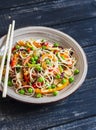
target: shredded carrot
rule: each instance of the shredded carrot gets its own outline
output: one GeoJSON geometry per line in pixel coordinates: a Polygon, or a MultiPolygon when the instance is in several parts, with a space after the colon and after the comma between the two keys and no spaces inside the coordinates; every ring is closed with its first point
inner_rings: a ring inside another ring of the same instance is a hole
{"type": "Polygon", "coordinates": [[[40,44],[35,41],[32,43],[38,48],[42,47],[41,46],[41,44],[40,44]]]}

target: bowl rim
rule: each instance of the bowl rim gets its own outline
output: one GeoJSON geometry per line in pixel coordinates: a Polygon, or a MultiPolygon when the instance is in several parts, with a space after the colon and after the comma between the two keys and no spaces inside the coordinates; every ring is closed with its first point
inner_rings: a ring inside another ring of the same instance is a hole
{"type": "MultiPolygon", "coordinates": [[[[65,37],[73,42],[79,49],[82,55],[84,64],[84,71],[81,78],[77,84],[70,90],[67,92],[66,93],[63,97],[61,96],[62,97],[58,96],[60,97],[57,96],[51,100],[45,101],[47,100],[43,100],[43,102],[38,99],[38,100],[37,102],[32,100],[31,102],[25,99],[24,100],[20,94],[20,97],[22,98],[17,98],[18,96],[17,97],[12,95],[11,93],[7,92],[7,95],[12,98],[19,101],[28,103],[37,104],[42,104],[54,102],[58,101],[67,97],[77,90],[82,84],[84,81],[86,77],[88,69],[88,64],[86,55],[83,49],[76,40],[69,35],[56,29],[50,28],[51,27],[39,26],[27,26],[29,27],[20,28],[15,30],[15,33],[17,33],[21,31],[21,32],[25,30],[40,29],[46,30],[47,29],[49,31],[51,31],[55,33],[65,37]]],[[[6,36],[5,34],[4,36],[0,38],[0,43],[3,42],[3,41],[6,36]]]]}

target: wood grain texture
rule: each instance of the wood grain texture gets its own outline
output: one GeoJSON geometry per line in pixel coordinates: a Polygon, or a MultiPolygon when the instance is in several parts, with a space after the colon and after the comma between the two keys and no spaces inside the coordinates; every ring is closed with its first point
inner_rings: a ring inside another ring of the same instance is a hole
{"type": "Polygon", "coordinates": [[[79,41],[82,46],[83,43],[83,46],[90,45],[92,45],[96,43],[95,41],[96,41],[95,33],[96,29],[96,7],[94,3],[94,1],[87,0],[82,2],[76,2],[75,0],[71,1],[73,2],[65,0],[64,1],[60,1],[44,2],[42,4],[42,2],[36,5],[32,4],[30,5],[22,6],[6,9],[0,11],[0,36],[1,36],[7,33],[8,26],[10,22],[14,19],[16,20],[16,28],[21,28],[21,27],[38,25],[47,26],[62,30],[63,31],[71,35],[77,40],[79,41]],[[84,20],[80,22],[79,20],[84,20]],[[89,18],[93,18],[94,19],[89,19],[89,18]],[[95,24],[90,24],[93,23],[95,24]],[[59,24],[60,26],[57,25],[59,24]],[[89,39],[90,37],[90,41],[89,39]]]}
{"type": "MultiPolygon", "coordinates": [[[[86,130],[84,129],[89,130],[96,130],[96,117],[91,117],[93,118],[90,118],[82,120],[77,121],[67,124],[55,127],[47,129],[48,130],[86,130]]],[[[43,129],[42,128],[42,130],[43,130],[43,129]]]]}
{"type": "Polygon", "coordinates": [[[96,31],[96,23],[95,25],[96,18],[92,19],[90,19],[82,21],[77,21],[69,23],[51,26],[54,27],[56,29],[57,29],[66,33],[73,37],[74,39],[78,41],[81,46],[84,47],[89,46],[96,45],[96,41],[95,43],[96,39],[94,31],[95,33],[96,31]]]}
{"type": "Polygon", "coordinates": [[[15,7],[25,6],[24,5],[37,4],[41,2],[45,2],[47,0],[26,0],[28,1],[22,0],[12,0],[8,1],[4,0],[0,0],[0,10],[8,8],[6,9],[10,8],[15,7]]]}
{"type": "Polygon", "coordinates": [[[5,0],[0,0],[0,37],[6,33],[8,28],[9,23],[14,19],[16,20],[16,29],[22,27],[36,25],[52,27],[56,29],[60,30],[70,35],[78,41],[83,48],[86,53],[88,61],[88,72],[87,77],[83,85],[73,94],[67,98],[56,103],[49,104],[43,105],[39,105],[25,104],[14,100],[8,97],[3,100],[0,92],[0,130],[46,130],[44,129],[53,130],[96,130],[96,34],[95,36],[96,28],[96,0],[40,0],[36,0],[34,1],[30,0],[26,1],[22,0],[13,0],[15,1],[10,0],[10,2],[5,0]]]}
{"type": "Polygon", "coordinates": [[[96,116],[96,112],[95,110],[96,108],[92,106],[95,106],[96,96],[96,85],[95,87],[96,81],[96,77],[95,79],[91,79],[87,80],[86,81],[78,91],[77,91],[68,98],[65,100],[63,100],[53,104],[39,105],[35,105],[25,104],[15,101],[3,102],[1,106],[0,104],[0,127],[1,129],[16,130],[21,129],[35,130],[44,129],[49,127],[53,127],[57,125],[69,123],[74,121],[78,120],[92,116],[96,116]],[[7,104],[7,108],[6,106],[7,104]],[[86,97],[88,98],[85,98],[86,97]]]}
{"type": "MultiPolygon", "coordinates": [[[[18,6],[14,7],[14,6],[7,9],[1,10],[0,13],[0,28],[2,32],[2,36],[7,30],[6,25],[8,26],[12,19],[15,19],[16,21],[16,28],[27,26],[37,25],[50,26],[57,24],[65,23],[75,21],[91,18],[92,18],[96,17],[96,10],[95,1],[91,0],[86,0],[81,2],[78,0],[78,2],[75,1],[77,0],[70,1],[64,0],[60,0],[62,1],[55,1],[41,2],[38,4],[32,4],[24,6],[18,6]]],[[[5,7],[2,4],[5,2],[1,2],[2,7],[5,7]]],[[[6,0],[6,5],[7,7],[8,3],[6,0]]],[[[17,0],[17,6],[19,2],[17,0]]],[[[16,0],[15,3],[13,4],[16,4],[16,0]]],[[[21,3],[19,4],[22,4],[22,0],[21,3]]]]}
{"type": "MultiPolygon", "coordinates": [[[[58,25],[48,26],[56,29],[57,29],[68,34],[78,41],[81,46],[84,47],[94,45],[96,45],[96,37],[94,32],[96,32],[96,18],[92,19],[82,21],[78,21],[70,23],[62,24],[58,25]]],[[[4,22],[0,24],[0,36],[2,36],[7,33],[8,25],[7,25],[8,23],[4,21],[2,21],[4,22]]],[[[16,29],[20,27],[20,28],[25,26],[26,28],[26,21],[21,24],[20,22],[19,24],[19,21],[16,21],[16,29]]],[[[29,24],[29,26],[32,26],[32,24],[29,24]]],[[[19,20],[19,16],[18,19],[19,20]]]]}
{"type": "Polygon", "coordinates": [[[73,5],[76,4],[74,5],[78,4],[82,3],[80,4],[88,3],[92,2],[95,3],[95,0],[87,0],[81,1],[77,0],[77,3],[76,0],[70,0],[72,1],[68,0],[70,1],[66,0],[30,0],[24,1],[26,0],[19,0],[21,1],[17,0],[12,1],[14,0],[7,1],[5,0],[0,0],[0,10],[8,8],[6,9],[10,8],[15,7],[17,7],[29,5],[33,5],[33,4],[38,6],[38,4],[43,4],[41,5],[45,4],[48,5],[46,4],[51,4],[51,6],[54,2],[54,4],[58,4],[59,7],[61,3],[62,5],[62,3],[66,5],[64,6],[68,5],[66,6],[71,5],[73,5]]]}

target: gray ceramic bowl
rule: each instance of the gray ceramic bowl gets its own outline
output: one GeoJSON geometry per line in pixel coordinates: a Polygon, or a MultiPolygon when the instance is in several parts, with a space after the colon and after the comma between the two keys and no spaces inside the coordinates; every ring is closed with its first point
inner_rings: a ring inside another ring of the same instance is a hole
{"type": "MultiPolygon", "coordinates": [[[[26,96],[22,96],[15,93],[13,89],[10,89],[8,86],[8,90],[7,95],[15,99],[23,102],[39,104],[44,103],[49,103],[57,101],[66,97],[73,93],[73,92],[79,88],[84,81],[87,73],[87,62],[85,54],[83,50],[77,42],[72,38],[68,35],[64,33],[57,30],[45,27],[33,26],[35,27],[27,27],[15,30],[14,39],[13,44],[17,41],[21,39],[27,39],[31,38],[40,39],[38,38],[48,39],[50,41],[54,42],[58,42],[62,45],[61,46],[69,48],[73,48],[73,49],[75,52],[75,57],[78,59],[77,66],[79,68],[80,72],[76,77],[75,75],[75,82],[71,84],[67,87],[61,91],[60,92],[58,96],[50,97],[36,98],[26,96]]],[[[0,46],[1,46],[0,50],[0,54],[1,56],[4,50],[5,38],[7,36],[5,36],[0,39],[0,46]]]]}

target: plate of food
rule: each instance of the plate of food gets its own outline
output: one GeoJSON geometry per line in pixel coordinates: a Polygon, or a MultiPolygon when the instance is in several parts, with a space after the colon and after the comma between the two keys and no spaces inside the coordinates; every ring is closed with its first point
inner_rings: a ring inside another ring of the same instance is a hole
{"type": "MultiPolygon", "coordinates": [[[[55,102],[61,99],[63,99],[67,97],[79,88],[84,81],[87,73],[87,60],[84,52],[80,45],[71,37],[68,35],[55,29],[50,28],[46,27],[36,26],[32,26],[34,27],[27,27],[15,30],[14,35],[12,46],[11,55],[10,66],[8,82],[8,86],[7,95],[15,99],[23,102],[32,103],[38,104],[55,102]]],[[[6,36],[5,36],[0,39],[0,56],[2,57],[4,50],[6,36]]],[[[6,66],[3,71],[3,75],[5,74],[6,68],[6,66]]],[[[2,88],[3,86],[3,79],[2,81],[2,88]]]]}

